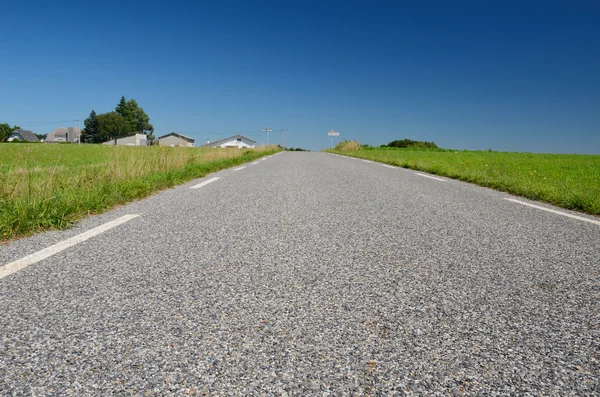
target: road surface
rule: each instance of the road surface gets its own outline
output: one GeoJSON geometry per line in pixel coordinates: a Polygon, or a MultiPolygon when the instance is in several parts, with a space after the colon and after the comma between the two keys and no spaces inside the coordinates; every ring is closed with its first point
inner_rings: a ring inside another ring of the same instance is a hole
{"type": "Polygon", "coordinates": [[[325,396],[348,395],[599,395],[600,386],[600,222],[595,218],[531,202],[488,189],[412,171],[329,154],[287,152],[233,169],[225,170],[88,219],[69,230],[45,233],[0,246],[0,351],[0,395],[254,395],[325,396]]]}

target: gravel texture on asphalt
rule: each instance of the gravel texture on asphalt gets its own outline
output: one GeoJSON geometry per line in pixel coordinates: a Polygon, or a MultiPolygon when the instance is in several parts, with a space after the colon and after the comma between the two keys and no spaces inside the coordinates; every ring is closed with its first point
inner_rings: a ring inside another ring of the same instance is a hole
{"type": "Polygon", "coordinates": [[[0,395],[248,395],[261,396],[518,395],[600,395],[600,227],[502,200],[509,195],[456,181],[439,182],[403,169],[392,169],[328,154],[287,152],[234,173],[231,168],[206,177],[221,176],[220,180],[196,190],[188,188],[202,181],[197,180],[84,221],[70,231],[45,233],[0,247],[0,266],[127,213],[141,216],[0,280],[0,395]]]}

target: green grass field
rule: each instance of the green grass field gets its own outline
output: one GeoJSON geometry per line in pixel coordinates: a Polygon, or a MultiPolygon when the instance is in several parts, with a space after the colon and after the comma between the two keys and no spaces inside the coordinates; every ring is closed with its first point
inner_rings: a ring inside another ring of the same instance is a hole
{"type": "Polygon", "coordinates": [[[176,185],[221,169],[237,165],[279,151],[277,147],[258,149],[214,149],[163,147],[134,147],[97,145],[41,144],[22,144],[2,143],[0,147],[0,241],[10,239],[46,229],[65,228],[86,215],[100,213],[114,206],[147,196],[156,191],[176,185]]]}
{"type": "Polygon", "coordinates": [[[464,151],[425,149],[387,149],[381,148],[350,150],[341,150],[344,146],[340,145],[329,152],[367,159],[398,166],[422,171],[477,184],[535,200],[547,202],[565,208],[600,216],[600,155],[576,155],[520,153],[479,151],[464,151]]]}

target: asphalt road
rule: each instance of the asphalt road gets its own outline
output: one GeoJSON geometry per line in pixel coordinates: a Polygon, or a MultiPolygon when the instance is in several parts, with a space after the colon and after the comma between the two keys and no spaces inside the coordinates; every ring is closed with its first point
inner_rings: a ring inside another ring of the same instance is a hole
{"type": "Polygon", "coordinates": [[[0,279],[0,395],[274,395],[307,396],[368,395],[600,395],[600,225],[504,200],[510,195],[452,180],[429,178],[412,171],[321,153],[283,153],[238,170],[231,168],[86,220],[68,231],[44,233],[0,247],[0,267],[128,214],[140,215],[0,279]],[[220,177],[196,189],[189,188],[214,177],[220,177]]]}

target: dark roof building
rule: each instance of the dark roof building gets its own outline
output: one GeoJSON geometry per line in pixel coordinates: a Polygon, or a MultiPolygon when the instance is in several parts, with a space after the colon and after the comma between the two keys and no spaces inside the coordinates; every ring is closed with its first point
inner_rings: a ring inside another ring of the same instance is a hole
{"type": "Polygon", "coordinates": [[[27,130],[17,129],[18,130],[14,130],[8,138],[7,141],[11,142],[12,141],[16,140],[21,141],[36,142],[40,142],[39,140],[32,131],[27,130]]]}

